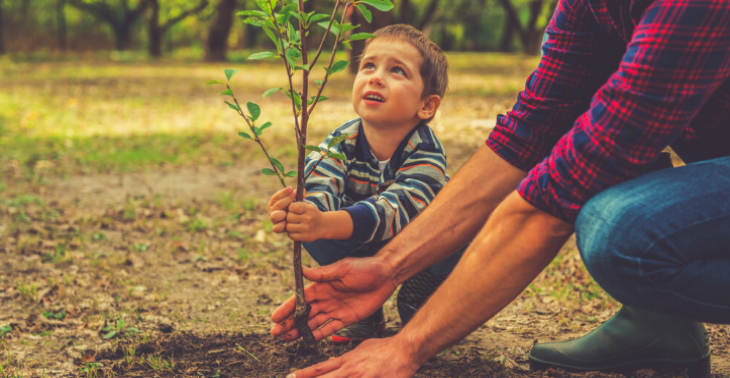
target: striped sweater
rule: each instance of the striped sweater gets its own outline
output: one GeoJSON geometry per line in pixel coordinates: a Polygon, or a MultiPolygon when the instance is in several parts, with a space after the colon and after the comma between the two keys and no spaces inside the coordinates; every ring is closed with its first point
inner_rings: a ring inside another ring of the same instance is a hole
{"type": "MultiPolygon", "coordinates": [[[[423,123],[415,127],[401,142],[383,171],[379,171],[378,160],[372,155],[359,118],[348,121],[330,134],[320,147],[326,150],[330,140],[343,133],[351,136],[329,149],[345,155],[346,160],[323,159],[305,184],[307,201],[317,206],[320,211],[346,210],[351,216],[355,227],[350,240],[368,242],[389,240],[424,210],[448,180],[445,151],[429,126],[423,123]]],[[[313,152],[307,157],[305,171],[309,174],[322,154],[313,152]]]]}

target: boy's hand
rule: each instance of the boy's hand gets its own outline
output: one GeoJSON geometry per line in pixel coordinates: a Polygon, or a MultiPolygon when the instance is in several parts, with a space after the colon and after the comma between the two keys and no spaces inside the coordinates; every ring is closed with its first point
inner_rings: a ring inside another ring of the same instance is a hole
{"type": "Polygon", "coordinates": [[[306,242],[311,242],[315,240],[325,238],[324,231],[326,227],[324,227],[324,218],[323,214],[314,204],[307,202],[295,202],[289,204],[285,222],[288,235],[292,240],[306,242]]]}
{"type": "Polygon", "coordinates": [[[280,233],[287,231],[287,220],[288,208],[294,201],[296,197],[296,192],[292,187],[287,187],[275,193],[271,198],[268,204],[268,210],[271,222],[273,223],[273,232],[280,233]]]}

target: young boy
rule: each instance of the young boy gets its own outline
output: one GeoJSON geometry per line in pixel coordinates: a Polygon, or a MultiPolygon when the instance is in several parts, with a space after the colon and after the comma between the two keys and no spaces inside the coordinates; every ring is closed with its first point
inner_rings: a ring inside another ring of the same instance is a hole
{"type": "MultiPolygon", "coordinates": [[[[360,118],[348,121],[331,133],[321,146],[326,148],[332,139],[344,134],[350,135],[332,149],[346,156],[345,160],[324,159],[316,166],[321,154],[313,151],[307,158],[306,173],[314,170],[305,183],[306,197],[304,202],[293,203],[296,192],[291,188],[283,189],[272,196],[268,208],[275,232],[287,232],[291,239],[301,241],[308,252],[321,265],[326,265],[347,257],[372,256],[426,207],[448,180],[444,149],[427,124],[438,110],[447,85],[447,61],[442,51],[421,32],[409,25],[391,25],[375,32],[376,38],[369,40],[360,61],[352,92],[353,108],[360,118]]],[[[451,271],[460,257],[458,253],[403,284],[398,299],[398,308],[404,325],[451,271]]],[[[346,343],[379,335],[385,327],[382,308],[372,316],[333,335],[333,343],[346,343]]]]}

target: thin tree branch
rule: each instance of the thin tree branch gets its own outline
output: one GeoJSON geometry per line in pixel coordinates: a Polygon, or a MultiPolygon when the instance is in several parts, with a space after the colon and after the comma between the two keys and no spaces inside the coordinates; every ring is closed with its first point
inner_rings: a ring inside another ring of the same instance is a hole
{"type": "Polygon", "coordinates": [[[314,165],[311,171],[304,177],[304,181],[306,182],[306,181],[314,171],[321,162],[321,161],[327,157],[327,155],[323,154],[322,154],[320,158],[318,160],[314,165]]]}
{"type": "MultiPolygon", "coordinates": [[[[308,115],[311,115],[327,82],[329,75],[329,70],[331,69],[339,42],[342,32],[341,29],[336,38],[334,46],[332,52],[326,74],[311,107],[310,107],[308,111],[308,115]]],[[[352,2],[347,1],[343,10],[342,20],[341,20],[340,24],[344,23],[348,8],[352,2]]]]}
{"type": "MultiPolygon", "coordinates": [[[[238,113],[245,121],[249,127],[254,136],[254,141],[257,142],[265,154],[275,173],[276,172],[279,179],[283,187],[287,187],[283,179],[284,172],[279,170],[273,162],[262,142],[258,136],[254,127],[249,118],[245,116],[242,109],[235,96],[231,95],[238,109],[238,113]]],[[[226,84],[227,89],[232,90],[228,84],[226,84]]]]}
{"type": "MultiPolygon", "coordinates": [[[[331,17],[327,28],[326,28],[324,36],[323,36],[321,41],[317,52],[311,64],[311,69],[315,65],[321,53],[332,24],[335,17],[337,13],[337,11],[341,2],[337,0],[336,3],[333,13],[331,17]]],[[[337,45],[336,43],[335,46],[337,45]]]]}
{"type": "Polygon", "coordinates": [[[162,25],[161,24],[161,29],[164,30],[179,22],[188,17],[201,11],[209,5],[208,0],[202,0],[196,7],[186,10],[176,17],[168,20],[162,25]]]}

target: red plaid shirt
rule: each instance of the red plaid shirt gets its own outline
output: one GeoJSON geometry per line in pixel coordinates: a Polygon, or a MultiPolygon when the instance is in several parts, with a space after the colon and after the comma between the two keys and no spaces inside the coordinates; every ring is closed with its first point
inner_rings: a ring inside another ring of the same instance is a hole
{"type": "Polygon", "coordinates": [[[730,0],[561,0],[547,29],[548,39],[543,48],[543,56],[537,69],[532,73],[512,110],[498,117],[497,125],[486,144],[514,166],[529,172],[517,190],[531,205],[572,224],[586,201],[604,189],[637,176],[644,166],[656,160],[662,150],[669,145],[687,162],[703,160],[730,155],[730,56],[730,0]]]}

